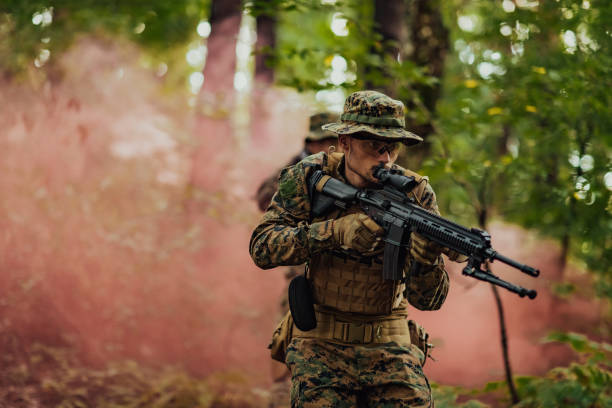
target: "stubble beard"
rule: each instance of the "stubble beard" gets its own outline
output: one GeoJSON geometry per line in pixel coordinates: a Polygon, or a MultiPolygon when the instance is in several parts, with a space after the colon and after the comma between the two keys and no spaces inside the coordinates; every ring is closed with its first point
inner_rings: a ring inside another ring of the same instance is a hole
{"type": "MultiPolygon", "coordinates": [[[[376,184],[376,180],[373,180],[373,176],[369,176],[368,174],[364,174],[360,171],[351,166],[350,162],[350,157],[353,149],[349,150],[348,155],[345,159],[345,164],[348,170],[349,170],[355,174],[357,174],[365,184],[366,186],[370,186],[376,184]]],[[[372,169],[375,167],[373,165],[372,169]]]]}

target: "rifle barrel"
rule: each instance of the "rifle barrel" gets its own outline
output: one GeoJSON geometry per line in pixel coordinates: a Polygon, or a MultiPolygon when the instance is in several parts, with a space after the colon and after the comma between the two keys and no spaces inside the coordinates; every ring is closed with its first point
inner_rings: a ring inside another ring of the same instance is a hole
{"type": "Polygon", "coordinates": [[[521,271],[522,272],[534,277],[539,277],[540,271],[527,265],[519,263],[513,260],[498,253],[494,253],[496,254],[491,258],[496,259],[521,271]]]}

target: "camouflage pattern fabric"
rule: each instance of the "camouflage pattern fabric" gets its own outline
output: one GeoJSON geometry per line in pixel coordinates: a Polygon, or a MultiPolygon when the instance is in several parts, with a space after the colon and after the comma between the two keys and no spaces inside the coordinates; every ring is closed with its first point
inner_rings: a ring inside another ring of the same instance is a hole
{"type": "MultiPolygon", "coordinates": [[[[333,132],[323,130],[322,127],[325,124],[339,119],[339,115],[327,112],[320,112],[309,117],[309,132],[305,138],[305,142],[318,141],[330,138],[337,138],[337,134],[333,132]]],[[[261,211],[265,211],[278,187],[278,176],[280,171],[277,171],[264,180],[256,192],[255,198],[261,211]]],[[[292,166],[311,154],[305,147],[301,152],[292,158],[284,167],[292,166]]]]}
{"type": "Polygon", "coordinates": [[[405,129],[404,106],[402,102],[391,98],[379,92],[373,91],[358,91],[350,95],[346,99],[341,117],[340,122],[325,124],[321,129],[341,134],[352,134],[362,132],[366,132],[381,139],[390,140],[398,140],[408,145],[413,145],[423,141],[421,137],[405,129]]]}
{"type": "MultiPolygon", "coordinates": [[[[286,375],[275,379],[270,389],[270,393],[269,408],[285,408],[289,406],[290,402],[290,396],[289,392],[291,382],[288,370],[286,375]]],[[[280,170],[275,172],[262,182],[257,191],[255,197],[258,207],[261,211],[265,211],[278,188],[278,180],[280,170]]],[[[288,267],[284,274],[285,279],[285,283],[279,303],[279,320],[289,310],[288,295],[288,286],[291,279],[304,271],[304,265],[299,266],[292,266],[288,267]]],[[[293,166],[310,154],[305,148],[299,153],[291,158],[285,167],[293,166]]]]}
{"type": "MultiPolygon", "coordinates": [[[[279,189],[259,224],[253,232],[250,243],[250,253],[256,264],[264,270],[283,265],[298,265],[306,262],[314,255],[323,251],[334,249],[335,244],[332,238],[332,219],[310,223],[310,202],[307,190],[306,180],[307,174],[313,169],[312,164],[323,165],[328,161],[328,154],[321,152],[306,158],[296,165],[282,170],[280,177],[279,189]]],[[[411,304],[420,310],[435,310],[440,308],[446,297],[448,290],[448,276],[444,268],[444,264],[441,257],[437,265],[422,269],[410,277],[410,284],[406,291],[405,296],[411,304]]],[[[414,198],[422,207],[439,215],[434,191],[428,183],[414,198]]],[[[346,182],[342,175],[343,159],[332,176],[346,182]]],[[[402,169],[398,165],[394,169],[402,169]]]]}
{"type": "Polygon", "coordinates": [[[363,406],[374,407],[433,407],[431,389],[422,369],[423,354],[414,344],[406,347],[390,343],[374,346],[346,346],[333,344],[317,339],[303,339],[297,338],[292,340],[287,352],[287,363],[292,373],[291,408],[321,408],[325,407],[350,408],[363,406]]]}
{"type": "Polygon", "coordinates": [[[310,116],[309,123],[309,132],[305,139],[306,142],[324,140],[324,139],[333,138],[337,139],[337,134],[333,132],[324,130],[322,128],[323,125],[328,123],[337,121],[339,119],[339,115],[331,113],[326,112],[322,112],[310,116]]]}
{"type": "MultiPolygon", "coordinates": [[[[278,189],[278,180],[280,171],[273,174],[263,181],[257,190],[255,198],[261,211],[265,211],[270,204],[272,198],[278,189]]],[[[280,303],[279,316],[282,316],[289,310],[287,292],[288,282],[294,277],[304,272],[304,265],[294,265],[287,268],[284,274],[286,280],[286,284],[281,296],[280,303]]],[[[285,167],[289,167],[293,166],[311,154],[304,148],[302,151],[289,160],[285,167]]],[[[323,114],[326,119],[329,116],[323,114]]]]}
{"type": "Polygon", "coordinates": [[[279,177],[279,187],[260,223],[253,232],[250,243],[250,253],[256,264],[263,269],[267,269],[283,265],[296,265],[304,263],[308,260],[310,254],[334,246],[330,239],[331,235],[331,220],[324,222],[309,224],[310,212],[310,203],[307,191],[306,180],[306,164],[310,162],[309,158],[318,157],[326,153],[320,153],[309,157],[294,166],[283,169],[279,177]]]}
{"type": "MultiPolygon", "coordinates": [[[[278,188],[278,179],[280,170],[275,172],[265,179],[259,187],[255,195],[258,206],[261,211],[265,211],[270,203],[271,199],[278,188]]],[[[289,167],[295,165],[310,154],[305,148],[302,151],[290,159],[289,162],[283,167],[289,167]]]]}
{"type": "MultiPolygon", "coordinates": [[[[391,407],[400,406],[429,407],[432,403],[429,386],[422,370],[424,355],[414,344],[407,347],[392,343],[360,345],[339,344],[319,338],[307,338],[297,337],[292,340],[286,356],[286,362],[292,373],[292,407],[356,407],[359,402],[368,401],[371,406],[391,407]]],[[[316,165],[323,167],[331,176],[346,182],[344,175],[344,156],[339,153],[327,154],[322,152],[306,158],[294,166],[283,169],[279,178],[279,187],[262,219],[253,232],[250,243],[250,253],[256,264],[264,270],[282,265],[296,265],[311,261],[336,249],[336,244],[332,236],[333,217],[341,215],[336,211],[330,219],[312,220],[310,214],[311,206],[307,190],[307,177],[316,165]]],[[[397,306],[397,310],[406,308],[408,302],[419,310],[434,310],[440,308],[446,297],[449,285],[447,274],[441,258],[437,264],[420,270],[410,276],[409,284],[404,293],[405,299],[397,306]]],[[[423,181],[411,194],[418,204],[432,212],[438,213],[435,194],[425,179],[418,177],[423,181]]],[[[373,270],[377,277],[381,276],[382,268],[381,264],[378,271],[373,270]]],[[[373,283],[378,286],[387,285],[382,281],[373,283]]],[[[355,317],[363,318],[361,314],[353,313],[355,317]]],[[[404,170],[397,165],[393,169],[404,170]]]]}

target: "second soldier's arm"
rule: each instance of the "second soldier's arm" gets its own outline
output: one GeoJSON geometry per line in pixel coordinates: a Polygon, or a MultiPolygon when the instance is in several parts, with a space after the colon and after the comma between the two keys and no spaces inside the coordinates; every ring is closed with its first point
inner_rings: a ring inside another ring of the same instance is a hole
{"type": "MultiPolygon", "coordinates": [[[[270,204],[273,196],[278,188],[278,180],[280,171],[277,171],[262,182],[257,191],[255,196],[258,206],[261,211],[265,211],[270,204]]],[[[293,166],[302,160],[306,155],[307,157],[307,152],[304,150],[297,155],[291,158],[291,160],[283,167],[288,167],[293,166]]]]}
{"type": "Polygon", "coordinates": [[[309,223],[310,203],[306,186],[306,172],[310,169],[301,162],[296,165],[283,169],[279,177],[279,187],[260,223],[253,232],[250,242],[250,254],[257,266],[267,269],[283,265],[298,265],[308,260],[311,254],[335,246],[332,236],[333,220],[309,223]]]}

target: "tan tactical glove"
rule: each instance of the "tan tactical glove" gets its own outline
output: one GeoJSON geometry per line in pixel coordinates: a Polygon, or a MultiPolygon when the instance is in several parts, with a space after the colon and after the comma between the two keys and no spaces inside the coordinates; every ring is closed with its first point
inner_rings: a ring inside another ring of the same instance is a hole
{"type": "Polygon", "coordinates": [[[383,235],[384,231],[376,222],[366,215],[362,213],[350,214],[334,220],[332,229],[333,233],[333,238],[338,245],[343,247],[347,247],[361,253],[373,251],[377,247],[381,241],[377,239],[383,235]]]}
{"type": "Polygon", "coordinates": [[[450,260],[459,263],[468,261],[468,257],[464,255],[450,249],[444,247],[443,252],[446,256],[447,255],[450,260]]]}
{"type": "Polygon", "coordinates": [[[410,253],[413,259],[422,264],[429,265],[436,265],[439,257],[443,251],[443,247],[431,241],[416,233],[412,233],[411,238],[411,244],[410,253]]]}

